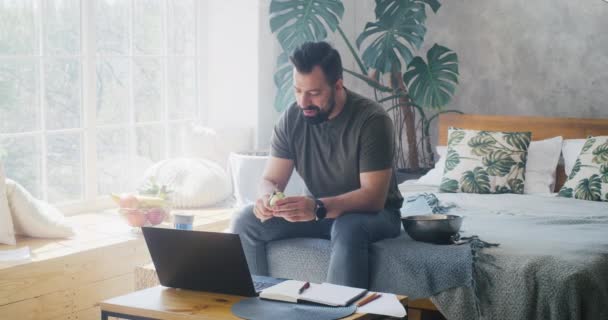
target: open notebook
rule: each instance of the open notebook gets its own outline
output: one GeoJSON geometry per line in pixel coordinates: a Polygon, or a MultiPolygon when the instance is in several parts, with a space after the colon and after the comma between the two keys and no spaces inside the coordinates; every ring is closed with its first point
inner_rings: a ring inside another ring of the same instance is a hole
{"type": "Polygon", "coordinates": [[[276,300],[295,303],[299,301],[307,301],[332,306],[347,306],[364,295],[368,291],[365,289],[357,288],[326,283],[318,284],[310,283],[310,287],[301,294],[298,293],[300,288],[306,283],[302,281],[292,280],[287,280],[271,287],[265,289],[260,292],[259,297],[265,299],[276,300]]]}

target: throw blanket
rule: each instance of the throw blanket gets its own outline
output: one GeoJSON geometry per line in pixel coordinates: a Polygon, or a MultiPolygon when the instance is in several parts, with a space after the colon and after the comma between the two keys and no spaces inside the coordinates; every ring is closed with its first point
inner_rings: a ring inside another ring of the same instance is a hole
{"type": "MultiPolygon", "coordinates": [[[[378,266],[378,272],[372,272],[374,286],[389,291],[407,294],[410,299],[428,297],[451,288],[464,287],[472,287],[475,283],[472,277],[473,273],[473,261],[479,254],[479,250],[494,245],[483,241],[475,236],[466,237],[456,245],[437,245],[412,240],[406,233],[401,236],[393,239],[387,239],[373,245],[372,254],[377,253],[379,257],[371,256],[371,261],[380,261],[380,254],[384,258],[378,266]],[[388,255],[382,255],[384,249],[394,254],[388,255]],[[392,261],[386,261],[386,256],[390,256],[392,261]],[[405,293],[402,288],[408,288],[405,293]]],[[[443,205],[433,193],[422,193],[406,198],[401,211],[402,218],[409,215],[432,214],[445,214],[457,206],[453,205],[443,205]]]]}
{"type": "Polygon", "coordinates": [[[488,319],[571,319],[575,320],[608,319],[608,215],[608,204],[604,203],[561,198],[523,195],[489,195],[437,194],[442,202],[456,202],[458,206],[452,209],[450,213],[466,216],[460,233],[465,236],[475,234],[488,241],[500,243],[500,247],[482,249],[474,258],[473,278],[474,286],[447,289],[432,299],[446,317],[451,320],[488,319]]]}

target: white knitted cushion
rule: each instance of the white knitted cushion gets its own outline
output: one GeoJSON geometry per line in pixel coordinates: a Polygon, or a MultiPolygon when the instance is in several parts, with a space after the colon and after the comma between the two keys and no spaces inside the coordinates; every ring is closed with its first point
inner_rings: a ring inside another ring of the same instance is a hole
{"type": "Polygon", "coordinates": [[[230,180],[224,169],[217,164],[209,160],[197,158],[177,158],[162,161],[149,168],[144,175],[144,184],[152,179],[159,185],[165,185],[174,192],[170,194],[173,206],[179,208],[190,208],[210,206],[224,200],[231,195],[231,189],[230,180]]]}
{"type": "Polygon", "coordinates": [[[72,226],[65,218],[62,212],[47,202],[37,199],[27,191],[24,187],[12,180],[6,178],[6,192],[10,209],[12,213],[15,231],[16,234],[26,235],[31,237],[52,238],[62,238],[69,237],[74,235],[74,231],[72,226]]]}
{"type": "Polygon", "coordinates": [[[10,210],[8,204],[6,193],[5,177],[3,171],[1,164],[0,167],[0,243],[12,245],[15,245],[16,241],[14,233],[13,224],[10,210]]]}

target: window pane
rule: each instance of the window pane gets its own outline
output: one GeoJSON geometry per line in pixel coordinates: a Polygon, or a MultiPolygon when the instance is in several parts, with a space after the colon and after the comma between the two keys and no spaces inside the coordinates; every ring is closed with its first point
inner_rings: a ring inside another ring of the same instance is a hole
{"type": "Polygon", "coordinates": [[[170,67],[168,71],[168,110],[170,119],[191,119],[195,117],[196,98],[195,91],[195,59],[174,58],[169,60],[170,67]]]}
{"type": "Polygon", "coordinates": [[[138,127],[136,131],[137,155],[147,159],[154,163],[159,161],[165,158],[164,151],[164,133],[163,124],[151,125],[138,127]]]}
{"type": "Polygon", "coordinates": [[[195,55],[195,32],[196,28],[195,19],[195,7],[194,0],[170,0],[168,3],[168,33],[168,50],[169,54],[184,55],[195,55]]]}
{"type": "Polygon", "coordinates": [[[49,134],[47,137],[47,172],[48,194],[48,200],[52,202],[56,202],[82,199],[83,193],[82,137],[81,133],[60,133],[56,134],[49,134]]]}
{"type": "Polygon", "coordinates": [[[0,133],[6,133],[23,132],[35,130],[39,128],[39,124],[38,85],[38,59],[10,59],[0,59],[0,133]]]}
{"type": "Polygon", "coordinates": [[[97,65],[97,122],[100,124],[109,124],[126,123],[129,118],[129,62],[128,58],[108,58],[104,59],[99,59],[97,65]]]}
{"type": "Polygon", "coordinates": [[[0,0],[0,54],[37,54],[37,36],[34,12],[34,4],[33,0],[0,0]]]}
{"type": "Polygon", "coordinates": [[[49,59],[45,61],[45,70],[44,74],[45,84],[44,104],[46,109],[46,121],[47,129],[52,129],[75,128],[81,127],[81,92],[80,61],[77,59],[49,59]]]}
{"type": "Polygon", "coordinates": [[[191,143],[190,138],[190,133],[192,130],[192,125],[190,121],[186,121],[182,122],[171,123],[169,130],[169,154],[171,158],[179,157],[189,156],[192,152],[185,152],[190,151],[195,147],[187,144],[191,143]]]}
{"type": "Polygon", "coordinates": [[[41,198],[41,157],[42,159],[40,136],[27,135],[23,136],[7,138],[0,138],[0,159],[7,177],[16,181],[22,185],[37,198],[41,198]]]}
{"type": "Polygon", "coordinates": [[[44,24],[43,28],[44,54],[78,54],[80,51],[80,0],[44,0],[42,3],[42,11],[44,24]]]}
{"type": "Polygon", "coordinates": [[[163,103],[162,86],[163,73],[160,59],[150,58],[138,58],[134,60],[134,76],[133,80],[134,92],[134,96],[135,118],[137,122],[160,121],[163,103]]]}
{"type": "Polygon", "coordinates": [[[96,32],[97,50],[97,54],[108,54],[112,55],[129,53],[129,5],[130,1],[120,0],[96,0],[95,5],[96,32]]]}
{"type": "Polygon", "coordinates": [[[161,54],[163,49],[164,33],[163,23],[164,19],[162,2],[159,0],[137,0],[134,2],[133,27],[134,54],[161,54]]]}
{"type": "Polygon", "coordinates": [[[123,128],[119,129],[114,128],[112,129],[99,129],[97,136],[97,168],[98,190],[98,195],[106,195],[112,192],[122,192],[130,190],[128,146],[128,139],[127,130],[123,128]]]}

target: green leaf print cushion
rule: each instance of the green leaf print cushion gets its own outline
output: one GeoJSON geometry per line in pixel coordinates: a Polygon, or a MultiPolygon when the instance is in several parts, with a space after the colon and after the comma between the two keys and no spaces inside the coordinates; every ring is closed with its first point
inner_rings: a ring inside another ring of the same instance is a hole
{"type": "Polygon", "coordinates": [[[487,194],[506,193],[513,193],[524,194],[525,169],[528,147],[531,141],[531,132],[497,132],[470,130],[450,128],[448,134],[448,146],[444,174],[440,188],[440,192],[457,192],[487,194]]]}
{"type": "Polygon", "coordinates": [[[599,136],[597,137],[589,137],[586,141],[571,171],[568,175],[568,179],[559,192],[559,197],[574,198],[583,200],[600,201],[608,201],[608,136],[599,136]]]}

